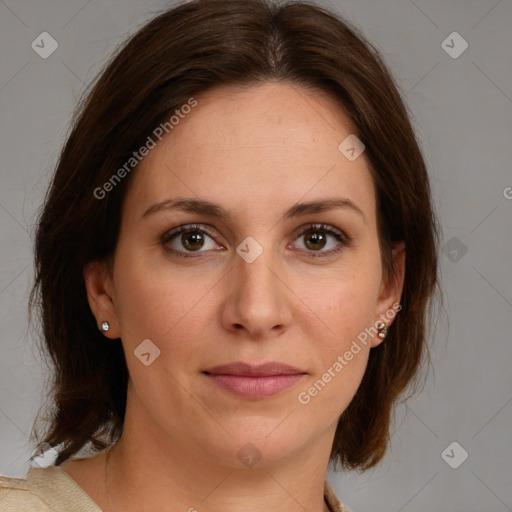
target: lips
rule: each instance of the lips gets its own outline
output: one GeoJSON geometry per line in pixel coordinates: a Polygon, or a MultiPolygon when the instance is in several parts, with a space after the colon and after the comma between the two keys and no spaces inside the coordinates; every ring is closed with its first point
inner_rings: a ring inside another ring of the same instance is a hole
{"type": "Polygon", "coordinates": [[[277,362],[271,362],[259,365],[251,365],[247,363],[237,362],[217,366],[206,371],[206,373],[216,375],[260,376],[287,375],[305,374],[306,372],[286,364],[277,362]]]}
{"type": "Polygon", "coordinates": [[[294,386],[308,374],[292,366],[277,362],[273,362],[255,366],[246,363],[238,362],[217,366],[208,370],[203,372],[208,379],[225,391],[237,396],[247,399],[261,399],[274,396],[294,386]]]}

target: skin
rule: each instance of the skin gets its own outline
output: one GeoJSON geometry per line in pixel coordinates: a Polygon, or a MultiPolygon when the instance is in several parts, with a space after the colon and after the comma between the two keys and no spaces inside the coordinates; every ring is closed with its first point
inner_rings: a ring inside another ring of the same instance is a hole
{"type": "Polygon", "coordinates": [[[364,154],[350,162],[337,147],[354,130],[341,106],[327,95],[284,83],[268,82],[243,88],[222,87],[197,96],[198,104],[145,158],[132,177],[123,208],[121,230],[111,274],[102,262],[92,262],[83,269],[89,303],[98,324],[107,319],[111,326],[106,338],[121,338],[130,375],[124,432],[111,452],[105,474],[105,452],[86,459],[69,460],[60,466],[75,479],[104,511],[191,510],[215,512],[327,510],[323,497],[323,487],[338,418],[349,404],[362,380],[371,348],[383,341],[372,336],[347,365],[307,404],[300,404],[297,394],[308,389],[346,351],[361,332],[372,326],[401,299],[405,256],[403,245],[394,251],[395,279],[384,280],[377,230],[375,190],[364,154]],[[251,400],[234,396],[214,385],[201,372],[212,366],[237,361],[257,363],[279,360],[308,373],[296,386],[273,397],[251,400]],[[177,196],[216,202],[231,213],[229,221],[203,214],[164,209],[143,217],[144,212],[154,204],[177,196]],[[342,208],[285,219],[284,212],[296,203],[342,197],[350,200],[363,212],[342,208]],[[209,230],[199,251],[190,250],[181,234],[164,244],[161,237],[172,228],[195,223],[209,230]],[[347,247],[324,231],[325,245],[300,232],[311,224],[327,224],[352,238],[347,247]],[[264,250],[256,260],[248,264],[235,250],[247,236],[253,237],[264,250]],[[146,367],[133,353],[144,339],[149,339],[161,350],[160,356],[146,367]],[[256,446],[262,458],[251,468],[243,466],[236,453],[249,442],[256,446]],[[187,258],[165,252],[166,246],[193,256],[187,258]],[[312,256],[335,248],[342,250],[317,259],[312,256]]]}

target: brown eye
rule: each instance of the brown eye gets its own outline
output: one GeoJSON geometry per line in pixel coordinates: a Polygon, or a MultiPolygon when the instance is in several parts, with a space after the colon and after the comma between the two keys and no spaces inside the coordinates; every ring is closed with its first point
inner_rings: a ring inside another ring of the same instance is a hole
{"type": "Polygon", "coordinates": [[[196,251],[202,248],[204,244],[204,235],[198,231],[194,231],[186,231],[181,234],[180,240],[183,246],[188,250],[192,251],[196,251]]]}
{"type": "Polygon", "coordinates": [[[345,247],[350,246],[350,238],[341,231],[326,225],[322,224],[320,225],[311,225],[301,231],[297,240],[303,240],[302,244],[299,244],[299,249],[306,251],[310,257],[319,257],[330,256],[340,251],[345,247]],[[328,250],[322,250],[326,248],[328,250]]]}
{"type": "Polygon", "coordinates": [[[319,250],[325,247],[326,243],[326,235],[317,231],[315,232],[309,232],[304,235],[306,241],[305,244],[308,249],[315,250],[319,250]]]}
{"type": "Polygon", "coordinates": [[[190,256],[186,253],[203,253],[219,247],[215,242],[212,237],[204,228],[193,225],[181,226],[164,234],[161,242],[167,252],[184,256],[190,256]]]}

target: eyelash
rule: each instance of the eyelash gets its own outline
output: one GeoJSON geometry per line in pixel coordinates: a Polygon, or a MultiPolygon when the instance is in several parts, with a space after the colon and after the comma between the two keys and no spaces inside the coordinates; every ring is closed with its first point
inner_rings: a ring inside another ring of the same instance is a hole
{"type": "MultiPolygon", "coordinates": [[[[299,232],[297,239],[311,232],[322,232],[331,235],[341,243],[337,248],[326,251],[319,252],[313,251],[305,251],[313,258],[319,258],[331,256],[338,253],[345,247],[350,246],[351,240],[346,234],[331,227],[325,224],[310,224],[299,232]]],[[[195,224],[181,226],[165,233],[162,237],[162,245],[166,246],[167,243],[179,235],[184,232],[193,232],[197,231],[205,234],[214,239],[213,235],[201,225],[195,224]]],[[[186,258],[191,257],[197,258],[202,256],[196,255],[194,251],[179,251],[165,246],[167,252],[186,258]]],[[[207,251],[196,251],[199,253],[209,252],[207,251]]]]}

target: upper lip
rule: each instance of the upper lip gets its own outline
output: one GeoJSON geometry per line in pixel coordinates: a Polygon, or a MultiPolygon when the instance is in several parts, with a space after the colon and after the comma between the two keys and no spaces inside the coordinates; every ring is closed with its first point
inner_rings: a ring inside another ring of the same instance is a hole
{"type": "Polygon", "coordinates": [[[206,370],[205,373],[211,374],[222,375],[258,376],[288,375],[303,374],[306,372],[286,364],[278,362],[273,362],[257,365],[241,362],[234,362],[221,365],[206,370]]]}

